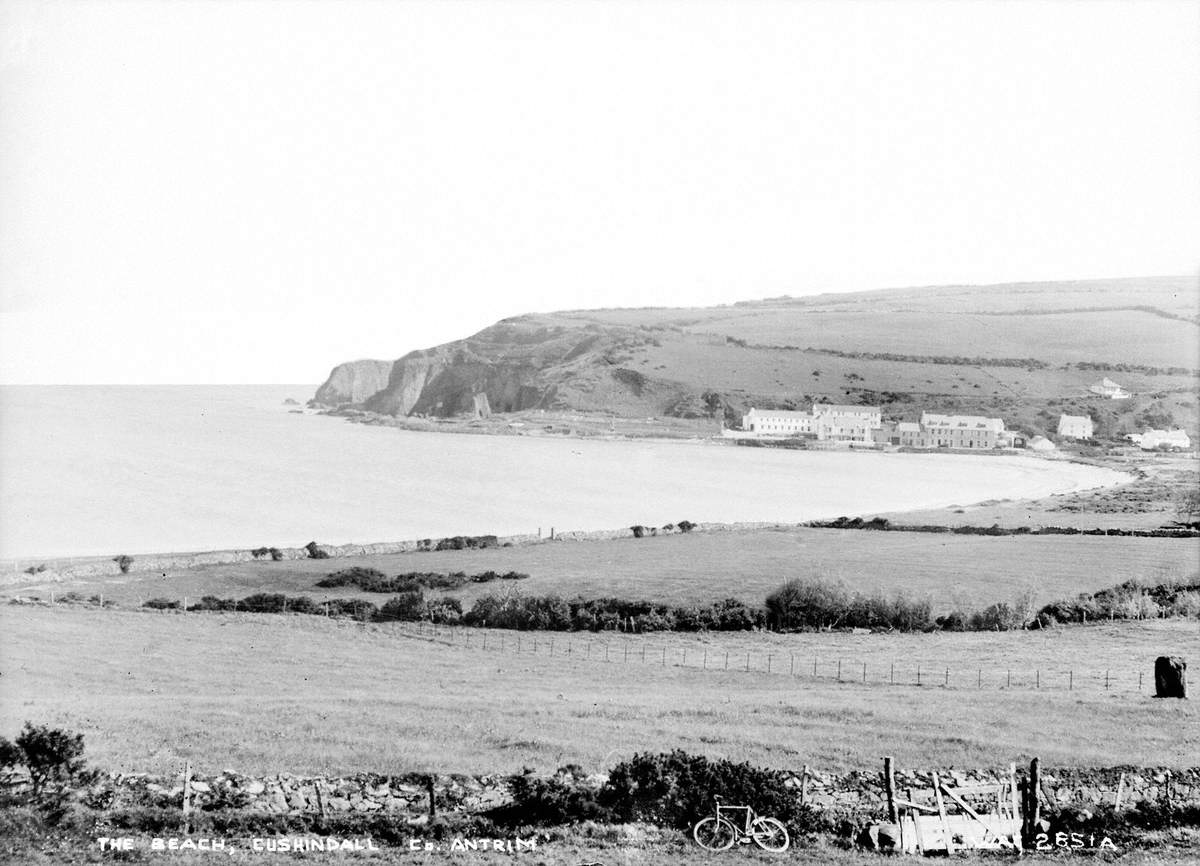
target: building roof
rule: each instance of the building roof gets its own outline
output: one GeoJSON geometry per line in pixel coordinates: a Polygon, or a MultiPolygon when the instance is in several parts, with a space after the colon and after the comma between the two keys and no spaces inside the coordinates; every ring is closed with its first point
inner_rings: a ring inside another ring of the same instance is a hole
{"type": "Polygon", "coordinates": [[[1002,419],[979,416],[951,415],[923,412],[921,418],[921,424],[928,427],[976,429],[992,430],[999,432],[1004,430],[1004,423],[1002,419]]]}
{"type": "Polygon", "coordinates": [[[812,418],[811,413],[803,411],[772,409],[765,409],[751,408],[747,415],[766,416],[784,418],[812,418]]]}
{"type": "Polygon", "coordinates": [[[832,413],[841,414],[855,414],[865,412],[881,413],[880,407],[874,406],[839,404],[833,404],[813,403],[813,414],[817,414],[818,408],[822,414],[828,414],[832,413]]]}

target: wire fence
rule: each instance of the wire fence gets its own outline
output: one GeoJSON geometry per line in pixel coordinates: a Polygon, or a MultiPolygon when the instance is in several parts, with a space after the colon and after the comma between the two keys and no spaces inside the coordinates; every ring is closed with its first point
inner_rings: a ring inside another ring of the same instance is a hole
{"type": "MultiPolygon", "coordinates": [[[[370,617],[335,616],[327,603],[319,602],[306,615],[292,611],[275,613],[285,621],[298,621],[301,616],[316,615],[365,627],[369,625],[383,626],[391,634],[425,640],[432,646],[456,647],[480,652],[538,656],[572,662],[699,670],[714,673],[788,677],[798,680],[865,686],[887,686],[981,691],[991,689],[1126,694],[1153,693],[1154,683],[1144,672],[1125,669],[1080,669],[1062,665],[1033,668],[949,665],[909,659],[852,658],[833,652],[773,648],[760,650],[704,645],[680,645],[687,637],[705,635],[708,640],[745,639],[746,632],[649,632],[645,633],[557,631],[519,631],[393,619],[375,613],[370,617]]],[[[136,611],[167,615],[221,615],[215,611],[189,610],[188,596],[153,609],[140,604],[136,611]]],[[[84,599],[51,595],[50,607],[114,608],[101,594],[84,599]]]]}

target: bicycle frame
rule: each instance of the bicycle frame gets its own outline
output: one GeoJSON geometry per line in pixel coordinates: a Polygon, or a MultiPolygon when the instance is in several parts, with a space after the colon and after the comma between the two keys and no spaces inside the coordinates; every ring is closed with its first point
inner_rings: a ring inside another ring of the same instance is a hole
{"type": "Polygon", "coordinates": [[[740,827],[733,821],[725,818],[736,831],[739,838],[746,836],[750,836],[750,828],[752,824],[757,817],[752,808],[748,806],[723,806],[720,802],[716,802],[716,817],[718,821],[722,820],[722,812],[744,812],[744,824],[740,827]]]}

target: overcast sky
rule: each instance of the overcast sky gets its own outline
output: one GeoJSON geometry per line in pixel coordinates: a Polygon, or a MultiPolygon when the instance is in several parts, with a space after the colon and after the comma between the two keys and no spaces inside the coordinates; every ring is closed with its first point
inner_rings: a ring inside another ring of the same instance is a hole
{"type": "Polygon", "coordinates": [[[710,304],[767,296],[913,285],[1197,272],[1200,257],[1200,4],[1193,2],[639,2],[122,2],[20,3],[0,3],[0,383],[318,382],[336,362],[363,357],[391,358],[474,332],[505,316],[531,311],[602,306],[710,304]]]}

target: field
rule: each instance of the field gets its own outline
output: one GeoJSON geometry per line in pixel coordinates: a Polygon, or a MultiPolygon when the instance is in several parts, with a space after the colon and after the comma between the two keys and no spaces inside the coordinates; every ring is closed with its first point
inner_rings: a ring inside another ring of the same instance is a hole
{"type": "Polygon", "coordinates": [[[939,614],[957,607],[971,609],[1002,601],[1009,602],[1030,589],[1040,604],[1136,579],[1151,583],[1196,575],[1200,566],[1195,540],[1083,536],[994,537],[793,529],[703,533],[599,541],[550,543],[477,551],[428,552],[338,559],[253,562],[26,587],[8,589],[4,595],[97,594],[128,607],[152,597],[199,599],[203,595],[239,598],[257,592],[280,592],[322,599],[359,595],[380,602],[388,595],[360,593],[353,586],[319,590],[314,584],[325,575],[353,565],[376,568],[389,575],[412,571],[516,571],[531,574],[529,580],[470,584],[450,593],[468,605],[481,594],[517,591],[528,594],[558,594],[566,598],[615,596],[684,605],[735,597],[756,605],[788,578],[817,576],[864,591],[904,592],[931,597],[939,614]]]}
{"type": "Polygon", "coordinates": [[[507,633],[468,630],[419,635],[411,625],[363,626],[316,617],[151,613],[8,605],[0,613],[5,642],[0,698],[0,731],[11,736],[26,719],[83,732],[94,764],[113,771],[175,772],[188,759],[201,773],[229,768],[251,773],[512,772],[528,765],[546,771],[570,762],[598,771],[633,753],[677,748],[783,768],[875,769],[879,754],[894,753],[901,766],[990,766],[1039,755],[1047,765],[1189,765],[1200,750],[1200,714],[1193,702],[1155,701],[1148,696],[1153,657],[1163,653],[1200,657],[1200,633],[1195,622],[1161,621],[1024,632],[940,635],[746,634],[629,637],[610,634],[607,661],[598,635],[559,635],[551,653],[546,635],[526,635],[519,653],[507,633]],[[917,663],[927,672],[923,686],[912,685],[917,663]],[[834,679],[834,660],[841,660],[845,682],[834,679]],[[800,661],[794,676],[786,668],[792,653],[800,661]],[[1111,689],[1103,688],[1103,669],[1112,669],[1111,689]],[[1137,673],[1147,673],[1147,688],[1137,690],[1137,673]],[[887,682],[890,664],[897,664],[896,685],[887,682]],[[1069,691],[1066,669],[1076,672],[1069,691]]]}

